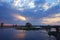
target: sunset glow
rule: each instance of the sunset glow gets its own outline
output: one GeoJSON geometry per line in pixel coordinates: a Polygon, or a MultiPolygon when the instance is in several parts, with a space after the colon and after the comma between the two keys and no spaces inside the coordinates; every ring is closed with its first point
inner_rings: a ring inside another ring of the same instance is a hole
{"type": "Polygon", "coordinates": [[[51,16],[53,17],[45,18],[41,19],[44,21],[41,23],[48,24],[52,24],[59,23],[60,21],[60,12],[59,14],[55,14],[51,16]]]}
{"type": "Polygon", "coordinates": [[[25,30],[21,30],[17,31],[20,32],[16,34],[16,38],[22,38],[23,39],[26,35],[25,31],[26,32],[25,30]]]}
{"type": "Polygon", "coordinates": [[[22,16],[17,14],[18,15],[14,14],[13,16],[18,20],[26,21],[27,20],[26,17],[22,16]]]}
{"type": "MultiPolygon", "coordinates": [[[[48,24],[60,24],[60,0],[0,0],[0,21],[2,21],[5,23],[12,24],[23,24],[27,22],[31,22],[30,23],[38,25],[43,24],[43,25],[48,24]]],[[[2,22],[0,22],[0,23],[1,23],[2,22]]]]}

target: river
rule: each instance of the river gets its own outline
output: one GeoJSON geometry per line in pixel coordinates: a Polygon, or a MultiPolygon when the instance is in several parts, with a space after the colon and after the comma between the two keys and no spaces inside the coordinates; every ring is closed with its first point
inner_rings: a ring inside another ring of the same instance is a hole
{"type": "Polygon", "coordinates": [[[53,36],[49,37],[49,36],[45,30],[28,30],[30,31],[24,30],[17,30],[13,28],[5,28],[1,29],[0,27],[0,40],[47,40],[52,39],[50,40],[55,40],[55,38],[53,36]]]}

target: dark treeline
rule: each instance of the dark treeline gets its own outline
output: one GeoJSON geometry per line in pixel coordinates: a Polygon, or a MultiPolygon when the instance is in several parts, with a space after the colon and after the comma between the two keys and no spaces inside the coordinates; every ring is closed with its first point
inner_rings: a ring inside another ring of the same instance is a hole
{"type": "MultiPolygon", "coordinates": [[[[24,25],[19,25],[18,27],[17,23],[15,26],[14,24],[9,27],[15,28],[22,29],[28,30],[27,29],[31,30],[36,29],[34,30],[40,29],[39,30],[42,29],[43,31],[43,29],[47,30],[49,36],[53,35],[56,39],[56,40],[60,40],[60,25],[52,25],[42,26],[44,25],[38,27],[42,27],[40,28],[34,28],[32,27],[36,25],[32,25],[31,23],[27,23],[24,25]],[[51,31],[51,28],[55,28],[56,31],[51,31]]],[[[4,23],[1,23],[0,26],[0,28],[8,27],[10,26],[4,26],[4,23]]]]}

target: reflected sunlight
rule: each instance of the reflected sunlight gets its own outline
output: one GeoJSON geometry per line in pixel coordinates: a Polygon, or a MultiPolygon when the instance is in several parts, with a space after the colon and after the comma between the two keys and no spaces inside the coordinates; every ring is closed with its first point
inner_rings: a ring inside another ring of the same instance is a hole
{"type": "Polygon", "coordinates": [[[16,34],[16,38],[23,38],[21,39],[25,38],[26,32],[25,30],[16,30],[19,32],[16,34]]]}

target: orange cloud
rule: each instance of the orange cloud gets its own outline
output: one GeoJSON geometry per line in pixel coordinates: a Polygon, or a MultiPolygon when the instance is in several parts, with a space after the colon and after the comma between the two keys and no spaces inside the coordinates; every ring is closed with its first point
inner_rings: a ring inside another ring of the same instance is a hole
{"type": "Polygon", "coordinates": [[[60,14],[56,14],[52,15],[52,17],[42,18],[42,22],[40,23],[47,24],[58,24],[60,21],[60,14]]]}
{"type": "Polygon", "coordinates": [[[27,20],[26,17],[16,14],[13,15],[13,16],[16,20],[20,20],[25,21],[27,20]]]}

